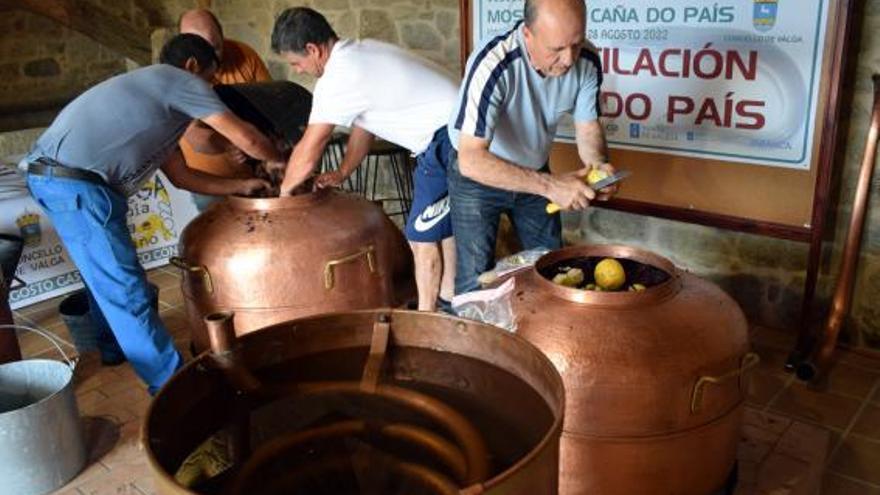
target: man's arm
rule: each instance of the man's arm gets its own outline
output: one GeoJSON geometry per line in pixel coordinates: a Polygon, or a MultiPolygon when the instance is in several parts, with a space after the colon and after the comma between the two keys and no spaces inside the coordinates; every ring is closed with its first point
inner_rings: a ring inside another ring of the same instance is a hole
{"type": "Polygon", "coordinates": [[[280,190],[280,196],[291,195],[293,190],[308,178],[319,163],[334,128],[333,124],[309,124],[301,139],[294,148],[287,165],[286,172],[280,190]]]}
{"type": "Polygon", "coordinates": [[[267,189],[271,186],[263,179],[236,179],[219,177],[196,170],[188,167],[179,148],[177,148],[166,160],[161,169],[175,187],[203,194],[216,196],[237,195],[249,196],[263,189],[267,189]]]}
{"type": "Polygon", "coordinates": [[[607,144],[605,138],[603,129],[599,120],[595,120],[587,122],[575,124],[575,136],[579,157],[586,166],[602,164],[606,163],[607,157],[607,144]]]}
{"type": "Polygon", "coordinates": [[[522,192],[544,196],[564,209],[582,209],[587,207],[594,196],[593,191],[585,184],[584,177],[589,169],[582,169],[572,173],[556,176],[535,171],[503,160],[489,151],[489,141],[461,133],[459,145],[459,165],[462,175],[485,185],[517,192],[522,192]]]}
{"type": "Polygon", "coordinates": [[[235,146],[251,157],[261,160],[277,162],[283,160],[282,156],[274,146],[272,142],[252,125],[244,121],[231,112],[227,111],[214,114],[200,120],[211,127],[227,139],[235,146]]]}
{"type": "MultiPolygon", "coordinates": [[[[598,168],[605,171],[610,174],[616,173],[614,167],[606,163],[608,154],[607,148],[607,144],[602,126],[598,119],[591,121],[575,124],[575,136],[579,158],[587,168],[598,168]]],[[[603,189],[596,199],[601,200],[605,200],[617,192],[619,186],[615,185],[610,187],[603,189]]]]}
{"type": "Polygon", "coordinates": [[[374,140],[374,135],[360,127],[354,126],[347,141],[345,154],[338,170],[325,173],[318,177],[316,181],[316,187],[335,187],[341,184],[346,178],[350,176],[361,163],[369,152],[374,140]]]}

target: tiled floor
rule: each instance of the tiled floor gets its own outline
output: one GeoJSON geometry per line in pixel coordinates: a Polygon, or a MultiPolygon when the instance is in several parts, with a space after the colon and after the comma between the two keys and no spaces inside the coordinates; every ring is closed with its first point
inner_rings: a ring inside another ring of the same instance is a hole
{"type": "MultiPolygon", "coordinates": [[[[757,327],[752,333],[753,346],[763,359],[758,370],[753,374],[748,402],[749,412],[747,424],[779,417],[794,436],[798,432],[790,428],[817,426],[830,432],[821,492],[826,495],[880,495],[880,362],[857,354],[842,352],[825,391],[812,390],[784,372],[782,365],[792,344],[791,334],[757,327]]],[[[83,356],[78,369],[76,392],[87,430],[91,459],[89,468],[56,495],[151,495],[156,491],[138,442],[139,427],[150,399],[129,366],[100,367],[95,356],[83,356]]],[[[179,348],[184,351],[190,347],[179,287],[179,274],[171,267],[152,270],[148,276],[160,289],[160,312],[179,348]]],[[[46,329],[68,342],[72,341],[57,313],[57,299],[38,304],[15,312],[16,322],[46,329]]],[[[23,335],[20,340],[25,356],[55,357],[58,353],[44,340],[32,335],[23,335]]],[[[785,448],[785,438],[776,436],[777,450],[785,448]]],[[[762,493],[792,493],[788,491],[757,490],[762,493]]],[[[759,453],[765,457],[776,454],[765,450],[759,453]]],[[[74,352],[73,345],[66,345],[64,350],[74,352]]]]}

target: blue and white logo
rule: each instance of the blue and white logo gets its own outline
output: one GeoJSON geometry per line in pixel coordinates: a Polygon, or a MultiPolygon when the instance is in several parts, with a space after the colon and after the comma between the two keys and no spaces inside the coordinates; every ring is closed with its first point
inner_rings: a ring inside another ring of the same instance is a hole
{"type": "Polygon", "coordinates": [[[754,0],[753,19],[753,24],[756,30],[764,32],[771,30],[775,24],[778,12],[778,0],[754,0]]]}
{"type": "Polygon", "coordinates": [[[630,137],[634,139],[638,139],[640,136],[640,125],[637,123],[631,123],[630,126],[630,137]]]}

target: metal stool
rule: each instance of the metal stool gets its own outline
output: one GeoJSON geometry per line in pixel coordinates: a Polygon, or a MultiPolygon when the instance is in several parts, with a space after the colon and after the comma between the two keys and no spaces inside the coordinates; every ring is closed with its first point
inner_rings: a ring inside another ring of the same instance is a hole
{"type": "MultiPolygon", "coordinates": [[[[397,208],[392,210],[386,209],[386,213],[390,216],[401,216],[404,222],[408,217],[412,202],[412,162],[409,151],[397,145],[377,138],[373,144],[363,163],[346,180],[342,185],[342,189],[361,195],[367,199],[372,201],[391,202],[397,203],[397,208]],[[380,163],[384,157],[387,161],[392,184],[394,188],[393,195],[383,196],[379,188],[379,178],[380,163]]],[[[322,172],[330,171],[338,169],[344,155],[346,141],[348,136],[342,133],[335,133],[325,151],[322,161],[322,172]]]]}

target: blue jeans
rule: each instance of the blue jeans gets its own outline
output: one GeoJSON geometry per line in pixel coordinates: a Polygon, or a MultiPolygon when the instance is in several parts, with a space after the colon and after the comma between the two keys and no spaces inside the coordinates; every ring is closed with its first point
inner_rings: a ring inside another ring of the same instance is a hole
{"type": "Polygon", "coordinates": [[[452,226],[456,239],[457,262],[456,267],[455,294],[459,294],[480,288],[477,277],[494,266],[497,235],[501,213],[507,213],[510,218],[524,249],[545,248],[556,249],[562,246],[560,214],[548,215],[545,210],[548,203],[547,199],[537,195],[508,191],[480,184],[461,175],[459,170],[457,154],[453,153],[454,157],[449,164],[448,173],[452,226]]]}
{"type": "Polygon", "coordinates": [[[136,372],[147,385],[151,394],[155,393],[183,363],[158,313],[151,305],[151,296],[144,270],[140,264],[126,224],[127,199],[108,187],[84,181],[31,174],[27,180],[31,195],[47,214],[73,262],[77,267],[94,300],[136,372]]]}

